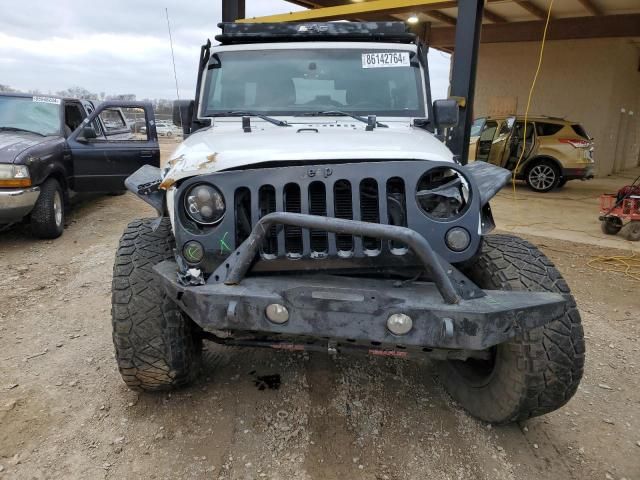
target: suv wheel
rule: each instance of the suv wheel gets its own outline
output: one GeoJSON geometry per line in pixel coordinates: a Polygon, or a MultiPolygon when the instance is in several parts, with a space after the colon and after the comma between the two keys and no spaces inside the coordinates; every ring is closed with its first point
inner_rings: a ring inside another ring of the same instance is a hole
{"type": "Polygon", "coordinates": [[[575,394],[583,373],[585,345],[580,316],[567,284],[550,260],[532,244],[515,236],[505,235],[491,235],[484,238],[481,253],[473,264],[464,271],[483,289],[533,291],[549,291],[563,294],[569,302],[564,315],[541,327],[528,331],[513,339],[490,349],[490,360],[441,361],[441,380],[453,399],[474,416],[492,423],[503,424],[545,414],[561,407],[575,394]]]}
{"type": "Polygon", "coordinates": [[[198,375],[202,348],[202,338],[197,335],[197,327],[166,295],[153,271],[155,265],[173,257],[174,240],[169,220],[164,217],[156,231],[152,227],[152,219],[136,220],[128,225],[120,241],[114,265],[112,289],[112,315],[113,337],[117,361],[122,378],[129,388],[136,390],[166,390],[185,385],[198,375]]]}
{"type": "Polygon", "coordinates": [[[39,197],[30,216],[30,222],[32,233],[37,237],[45,239],[51,239],[59,237],[63,233],[65,208],[64,203],[64,194],[59,182],[53,178],[49,178],[42,184],[39,197]]]}
{"type": "Polygon", "coordinates": [[[555,188],[560,183],[560,173],[558,167],[550,161],[547,160],[535,161],[531,166],[529,166],[525,177],[527,185],[533,190],[539,192],[547,192],[555,188]]]}

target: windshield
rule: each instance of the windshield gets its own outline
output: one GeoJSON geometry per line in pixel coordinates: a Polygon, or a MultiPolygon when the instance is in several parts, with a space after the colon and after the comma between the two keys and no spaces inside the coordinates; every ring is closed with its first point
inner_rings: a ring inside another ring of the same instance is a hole
{"type": "Polygon", "coordinates": [[[334,110],[364,115],[424,117],[424,96],[419,65],[415,53],[410,51],[371,49],[273,49],[254,51],[226,51],[213,54],[206,77],[201,114],[207,116],[236,111],[249,111],[272,115],[295,115],[334,110]]]}
{"type": "Polygon", "coordinates": [[[60,123],[61,119],[61,100],[49,97],[22,97],[0,96],[0,129],[4,128],[30,131],[43,135],[60,135],[61,127],[60,123]]]}

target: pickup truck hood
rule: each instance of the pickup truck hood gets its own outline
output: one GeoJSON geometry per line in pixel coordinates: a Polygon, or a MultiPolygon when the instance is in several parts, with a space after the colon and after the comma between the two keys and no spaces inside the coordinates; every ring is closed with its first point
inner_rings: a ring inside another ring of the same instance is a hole
{"type": "Polygon", "coordinates": [[[267,126],[262,127],[254,126],[250,133],[243,132],[239,124],[216,126],[197,132],[189,137],[177,148],[168,164],[162,185],[166,189],[181,178],[255,165],[258,169],[261,163],[277,161],[302,161],[317,163],[327,160],[410,159],[417,159],[452,162],[452,155],[445,145],[427,131],[405,124],[401,126],[379,127],[370,132],[365,130],[366,125],[354,125],[350,123],[331,122],[323,124],[295,124],[289,127],[267,126]]]}
{"type": "Polygon", "coordinates": [[[26,150],[32,147],[51,140],[58,137],[43,137],[32,133],[26,132],[0,131],[0,163],[6,164],[14,162],[17,156],[26,150]]]}

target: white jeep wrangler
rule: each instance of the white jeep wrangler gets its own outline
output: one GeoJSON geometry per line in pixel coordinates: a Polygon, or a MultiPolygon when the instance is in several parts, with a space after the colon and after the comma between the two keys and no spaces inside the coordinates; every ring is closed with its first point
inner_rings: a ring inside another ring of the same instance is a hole
{"type": "Polygon", "coordinates": [[[448,129],[456,127],[457,101],[431,102],[426,47],[400,23],[224,24],[216,46],[202,46],[196,101],[178,104],[174,117],[183,125],[186,138],[163,169],[146,166],[127,179],[127,187],[157,209],[160,218],[131,222],[122,238],[115,261],[113,287],[113,337],[121,374],[129,387],[157,391],[187,384],[197,374],[203,338],[226,345],[258,346],[297,351],[359,352],[405,358],[428,355],[439,363],[442,381],[454,399],[475,416],[491,422],[504,423],[546,413],[564,405],[576,391],[584,364],[584,339],[578,311],[565,281],[549,260],[531,243],[509,235],[488,235],[494,226],[488,202],[510,177],[509,171],[484,163],[462,164],[443,143],[448,129]]]}

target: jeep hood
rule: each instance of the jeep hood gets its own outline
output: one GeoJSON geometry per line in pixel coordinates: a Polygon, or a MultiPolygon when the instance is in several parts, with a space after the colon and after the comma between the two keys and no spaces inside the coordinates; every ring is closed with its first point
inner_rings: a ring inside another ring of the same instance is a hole
{"type": "Polygon", "coordinates": [[[192,176],[251,166],[259,168],[261,163],[277,161],[291,161],[317,163],[327,160],[417,159],[437,161],[452,161],[452,155],[445,145],[428,132],[422,129],[408,126],[383,128],[379,127],[371,131],[366,131],[364,126],[335,123],[326,125],[298,124],[287,127],[270,126],[244,133],[237,122],[233,127],[228,126],[211,128],[197,132],[185,140],[176,150],[167,165],[167,169],[161,187],[167,189],[178,180],[192,176]]]}

